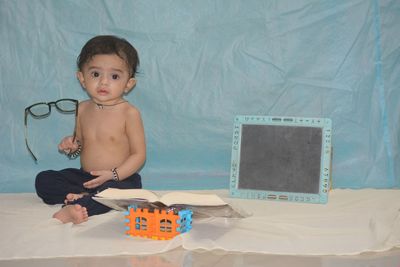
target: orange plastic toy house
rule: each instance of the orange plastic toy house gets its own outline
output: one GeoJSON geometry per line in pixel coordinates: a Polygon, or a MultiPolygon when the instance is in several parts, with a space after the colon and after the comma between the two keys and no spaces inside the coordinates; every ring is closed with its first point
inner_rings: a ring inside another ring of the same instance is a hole
{"type": "Polygon", "coordinates": [[[155,208],[150,210],[147,208],[138,208],[136,205],[128,207],[128,211],[125,212],[126,232],[127,235],[136,236],[160,240],[165,240],[170,239],[182,233],[187,232],[192,228],[192,211],[187,209],[181,210],[177,210],[166,208],[155,208]]]}

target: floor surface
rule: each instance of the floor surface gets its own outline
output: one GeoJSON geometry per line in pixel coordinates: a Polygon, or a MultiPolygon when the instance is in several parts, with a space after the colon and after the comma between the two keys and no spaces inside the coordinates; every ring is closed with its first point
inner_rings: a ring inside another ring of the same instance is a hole
{"type": "Polygon", "coordinates": [[[190,267],[211,267],[215,266],[222,267],[237,267],[242,266],[251,267],[262,266],[285,267],[291,266],[302,267],[329,267],[333,266],[346,267],[400,267],[400,248],[378,253],[368,253],[352,256],[290,256],[257,254],[231,253],[220,251],[187,251],[181,248],[179,248],[168,252],[154,255],[132,256],[92,257],[57,258],[35,259],[27,259],[0,261],[0,267],[20,267],[24,266],[37,267],[51,267],[55,266],[60,267],[74,266],[97,267],[115,266],[122,267],[134,266],[147,267],[177,267],[181,266],[190,267]]]}

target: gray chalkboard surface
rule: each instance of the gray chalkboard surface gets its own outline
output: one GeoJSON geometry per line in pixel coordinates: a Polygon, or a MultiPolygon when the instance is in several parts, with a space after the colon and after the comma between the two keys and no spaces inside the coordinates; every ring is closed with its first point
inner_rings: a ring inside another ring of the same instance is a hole
{"type": "Polygon", "coordinates": [[[265,125],[244,125],[242,129],[240,159],[239,177],[243,178],[239,180],[239,188],[244,189],[270,190],[284,192],[291,192],[318,193],[319,189],[322,134],[322,129],[313,127],[297,127],[265,125]]]}
{"type": "Polygon", "coordinates": [[[236,197],[283,200],[322,203],[327,202],[327,192],[329,187],[331,138],[331,123],[329,119],[289,118],[254,116],[240,116],[236,118],[232,151],[231,183],[230,187],[232,196],[236,197]]]}

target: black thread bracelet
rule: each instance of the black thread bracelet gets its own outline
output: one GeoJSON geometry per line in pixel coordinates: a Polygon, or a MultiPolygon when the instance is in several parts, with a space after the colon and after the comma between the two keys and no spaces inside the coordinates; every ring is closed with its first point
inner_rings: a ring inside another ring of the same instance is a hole
{"type": "Polygon", "coordinates": [[[69,159],[76,159],[80,154],[82,149],[82,145],[78,142],[78,149],[75,151],[71,153],[68,153],[67,156],[69,159]]]}
{"type": "Polygon", "coordinates": [[[119,180],[120,182],[119,174],[118,176],[117,168],[112,168],[114,169],[111,169],[113,177],[113,180],[118,182],[119,180]]]}

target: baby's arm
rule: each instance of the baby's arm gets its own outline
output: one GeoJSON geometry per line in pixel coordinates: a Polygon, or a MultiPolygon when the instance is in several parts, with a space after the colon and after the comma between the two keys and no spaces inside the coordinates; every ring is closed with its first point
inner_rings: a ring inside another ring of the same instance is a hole
{"type": "Polygon", "coordinates": [[[129,111],[126,126],[127,135],[129,140],[130,152],[130,156],[126,159],[124,163],[119,166],[115,166],[120,180],[124,179],[139,171],[139,170],[143,165],[146,159],[146,147],[144,129],[143,124],[140,113],[137,109],[134,108],[129,111]]]}
{"type": "MultiPolygon", "coordinates": [[[[78,140],[81,140],[81,134],[80,129],[79,116],[80,114],[77,115],[76,122],[74,132],[74,136],[67,136],[62,139],[58,146],[58,150],[61,152],[67,154],[65,155],[69,155],[72,153],[77,152],[79,148],[80,150],[81,142],[78,140]]],[[[79,107],[81,107],[81,104],[79,104],[79,107]]]]}

